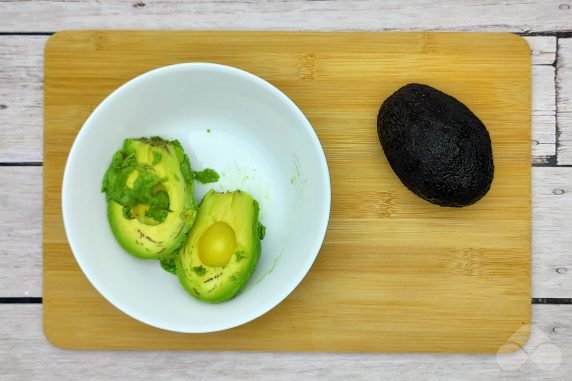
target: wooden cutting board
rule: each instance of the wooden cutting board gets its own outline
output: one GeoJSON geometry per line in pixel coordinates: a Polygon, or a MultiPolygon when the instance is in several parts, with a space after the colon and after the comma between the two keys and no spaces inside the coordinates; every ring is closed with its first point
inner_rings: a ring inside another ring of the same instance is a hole
{"type": "Polygon", "coordinates": [[[44,330],[50,341],[58,347],[89,349],[166,349],[307,351],[494,352],[523,345],[528,336],[530,320],[530,253],[531,249],[530,152],[531,89],[530,51],[524,40],[512,34],[440,33],[306,33],[284,32],[106,32],[84,31],[59,33],[50,38],[45,51],[44,214],[44,330]],[[322,142],[330,168],[332,187],[332,208],[329,229],[319,257],[304,281],[283,303],[259,319],[238,328],[211,334],[177,334],[149,327],[123,314],[100,296],[80,271],[68,246],[62,222],[60,197],[63,169],[72,141],[89,114],[106,96],[129,79],[159,66],[192,61],[214,62],[238,67],[264,78],[285,92],[306,114],[322,142]],[[461,209],[435,207],[415,196],[399,182],[384,157],[376,133],[376,115],[381,102],[401,85],[412,82],[428,83],[460,99],[480,117],[492,135],[496,175],[490,193],[474,206],[461,209]]]}

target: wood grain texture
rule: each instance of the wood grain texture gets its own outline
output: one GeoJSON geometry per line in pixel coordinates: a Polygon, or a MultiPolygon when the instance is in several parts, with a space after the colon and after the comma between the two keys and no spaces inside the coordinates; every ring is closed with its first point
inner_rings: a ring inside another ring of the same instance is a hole
{"type": "MultiPolygon", "coordinates": [[[[42,128],[43,118],[42,114],[43,64],[43,48],[49,36],[0,36],[0,162],[9,162],[42,161],[42,128]]],[[[533,107],[532,154],[534,163],[542,163],[555,153],[555,137],[556,133],[554,85],[554,68],[544,68],[555,61],[556,37],[544,36],[525,37],[530,46],[532,59],[533,107]],[[538,65],[544,66],[537,70],[538,65]]]]}
{"type": "Polygon", "coordinates": [[[557,42],[557,38],[553,36],[526,36],[525,39],[529,44],[531,50],[532,60],[532,65],[550,65],[554,64],[556,58],[557,42]]]}
{"type": "MultiPolygon", "coordinates": [[[[0,104],[6,104],[6,108],[0,108],[0,134],[4,132],[0,145],[0,161],[39,161],[43,159],[41,146],[42,102],[43,96],[39,90],[43,87],[43,45],[49,36],[0,36],[0,87],[2,94],[0,104]],[[12,141],[5,135],[18,134],[18,141],[12,141]],[[4,141],[10,141],[10,145],[3,145],[4,141]]],[[[550,189],[543,193],[537,190],[544,184],[549,184],[551,169],[534,169],[533,173],[534,199],[533,222],[541,224],[546,247],[540,242],[538,233],[533,233],[533,297],[557,296],[569,298],[572,294],[572,281],[562,281],[562,276],[572,276],[572,270],[567,269],[569,247],[561,245],[558,226],[552,224],[551,215],[554,209],[561,213],[572,209],[572,205],[553,195],[550,189]]],[[[2,272],[0,279],[0,296],[4,297],[29,295],[41,296],[41,278],[37,276],[41,271],[41,229],[37,228],[15,239],[5,234],[1,239],[0,268],[2,272]]],[[[28,218],[39,206],[41,175],[41,169],[31,168],[2,168],[11,179],[10,183],[0,183],[0,193],[12,200],[22,200],[20,194],[26,194],[26,200],[16,209],[13,202],[6,202],[0,217],[5,226],[22,226],[29,227],[28,218]],[[26,186],[27,181],[36,181],[37,187],[26,186]]],[[[545,73],[541,77],[533,65],[533,139],[538,132],[553,141],[554,123],[538,124],[538,118],[553,107],[550,96],[534,96],[538,92],[549,95],[554,87],[545,73]]],[[[532,62],[539,65],[552,64],[555,57],[556,38],[552,37],[526,37],[532,51],[532,62]]],[[[572,181],[565,169],[561,169],[557,179],[565,184],[572,181]]],[[[561,96],[559,106],[561,110],[567,107],[568,99],[561,96]]],[[[560,218],[563,227],[572,217],[566,215],[560,218]]],[[[564,76],[570,68],[560,66],[560,77],[564,76]]],[[[4,228],[1,233],[11,231],[4,228]]],[[[537,155],[534,160],[542,160],[537,155]]],[[[533,155],[535,150],[533,142],[533,155]]]]}
{"type": "Polygon", "coordinates": [[[12,0],[0,2],[0,13],[3,21],[0,25],[0,31],[8,32],[29,31],[55,31],[67,29],[128,29],[257,30],[359,30],[366,31],[431,30],[535,32],[570,30],[571,5],[569,0],[532,0],[528,1],[512,0],[495,1],[467,0],[460,2],[441,0],[417,0],[405,2],[397,0],[383,0],[315,1],[293,0],[276,1],[268,0],[249,1],[239,0],[203,0],[199,1],[137,0],[128,1],[112,0],[78,0],[72,1],[46,0],[39,1],[12,0]]]}
{"type": "Polygon", "coordinates": [[[534,162],[541,162],[543,157],[552,156],[556,154],[556,105],[555,86],[547,85],[555,82],[555,71],[554,67],[547,65],[536,65],[532,67],[532,89],[533,105],[541,105],[544,107],[533,107],[532,116],[532,153],[534,162]]]}
{"type": "MultiPolygon", "coordinates": [[[[44,269],[44,329],[52,342],[66,348],[235,349],[290,351],[385,351],[494,352],[530,319],[530,53],[524,40],[511,34],[270,33],[108,32],[60,33],[49,39],[46,55],[45,108],[44,269]],[[319,257],[303,283],[282,304],[252,323],[224,332],[190,336],[161,331],[131,320],[102,299],[79,271],[67,247],[60,214],[60,188],[63,165],[73,138],[87,116],[105,95],[130,78],[155,67],[185,61],[208,61],[233,65],[259,75],[281,88],[304,110],[322,141],[329,163],[332,186],[333,205],[327,237],[319,257]],[[385,161],[374,128],[379,103],[401,85],[414,81],[429,83],[463,100],[488,125],[495,153],[495,183],[486,198],[471,208],[450,209],[433,206],[405,191],[385,161]],[[376,210],[379,198],[362,198],[364,191],[377,194],[382,190],[388,197],[384,205],[389,214],[366,216],[354,212],[370,200],[369,210],[376,210]]],[[[521,343],[526,340],[526,328],[514,340],[521,343]]]]}
{"type": "MultiPolygon", "coordinates": [[[[107,379],[112,380],[139,379],[144,375],[157,378],[180,379],[198,378],[227,380],[244,379],[372,379],[379,378],[401,380],[435,379],[446,380],[566,380],[572,372],[568,367],[544,370],[530,364],[513,371],[502,371],[492,356],[468,355],[450,355],[286,354],[223,352],[79,352],[58,350],[47,344],[41,329],[41,306],[3,306],[0,310],[0,353],[1,379],[11,380],[32,379],[107,379]]],[[[131,2],[107,1],[72,2],[15,0],[0,2],[0,28],[8,27],[27,32],[50,26],[57,30],[72,26],[79,29],[98,27],[116,28],[120,26],[148,28],[197,28],[201,29],[234,28],[301,28],[317,30],[321,27],[353,29],[368,25],[383,29],[389,21],[405,30],[419,27],[419,22],[432,23],[434,27],[455,28],[444,7],[448,5],[462,10],[467,3],[448,4],[444,1],[435,1],[428,5],[434,11],[432,21],[414,15],[424,9],[416,7],[425,1],[395,2],[385,1],[384,15],[380,17],[381,10],[356,17],[357,12],[349,8],[353,2],[323,1],[336,8],[329,12],[301,9],[277,15],[271,15],[284,7],[280,2],[268,2],[260,9],[254,9],[259,2],[237,6],[251,9],[237,13],[233,20],[229,15],[218,16],[217,7],[226,12],[234,6],[210,0],[210,5],[163,1],[159,8],[156,1],[131,2]],[[441,15],[434,14],[437,7],[442,9],[441,15]]],[[[572,282],[566,278],[561,287],[553,290],[544,288],[543,284],[551,284],[564,274],[571,277],[572,271],[551,274],[559,263],[569,263],[571,246],[560,246],[572,220],[570,200],[552,194],[548,185],[540,193],[539,184],[550,182],[551,173],[542,168],[534,168],[533,296],[571,296],[572,282]],[[553,224],[551,214],[558,210],[559,217],[553,224]],[[542,245],[538,237],[538,229],[543,231],[542,245]],[[546,264],[545,271],[538,269],[546,264]]],[[[5,41],[17,40],[18,53],[0,62],[0,87],[6,85],[7,90],[0,98],[0,104],[6,104],[10,98],[21,99],[8,109],[0,108],[0,129],[9,127],[23,139],[13,142],[17,148],[6,154],[0,148],[0,161],[42,160],[40,141],[25,138],[42,130],[41,107],[34,102],[33,113],[15,113],[2,120],[2,112],[14,110],[18,103],[41,98],[40,91],[20,87],[12,75],[7,75],[29,57],[41,58],[43,51],[28,44],[29,38],[44,39],[48,37],[0,36],[0,57],[4,57],[5,41]]],[[[466,20],[462,27],[471,30],[548,31],[555,24],[561,25],[559,30],[570,30],[570,15],[572,4],[566,0],[551,2],[534,0],[535,6],[518,8],[531,15],[523,18],[523,11],[516,12],[505,2],[482,2],[483,14],[475,16],[475,12],[461,13],[457,19],[466,20]],[[505,25],[494,26],[491,18],[497,19],[505,25]],[[538,12],[540,6],[544,12],[558,13],[548,16],[538,12]]],[[[27,241],[1,239],[0,250],[10,253],[13,245],[26,246],[18,257],[0,256],[0,260],[8,259],[8,263],[0,263],[0,296],[20,296],[23,289],[37,290],[32,296],[40,296],[40,286],[24,287],[25,279],[38,283],[37,272],[28,270],[34,265],[13,267],[14,258],[40,262],[39,256],[26,254],[40,252],[40,237],[31,232],[27,241]]],[[[569,351],[572,346],[569,327],[563,327],[572,317],[569,313],[562,317],[560,313],[566,306],[533,306],[533,318],[549,338],[564,350],[563,360],[572,363],[569,351]]],[[[27,224],[8,203],[8,208],[0,210],[0,219],[7,216],[3,223],[27,224]]],[[[569,172],[561,167],[552,179],[568,186],[572,182],[569,172]]],[[[0,194],[11,196],[20,190],[17,184],[0,183],[0,194]]],[[[568,77],[566,90],[570,88],[572,66],[559,67],[558,78],[568,77]]],[[[40,197],[40,190],[35,187],[25,196],[32,200],[21,207],[26,208],[40,197]]],[[[559,111],[570,107],[570,98],[559,95],[559,111]]],[[[36,83],[42,83],[42,68],[39,64],[32,72],[40,78],[36,83]]],[[[572,130],[559,131],[561,139],[566,141],[572,130]]],[[[540,85],[551,86],[555,85],[541,80],[540,85]]],[[[308,2],[297,7],[317,6],[308,2]]],[[[535,336],[534,328],[527,349],[535,336]]],[[[20,183],[19,174],[11,178],[20,183]]],[[[530,37],[549,40],[554,37],[530,37]]],[[[533,64],[539,63],[533,53],[533,64]]],[[[536,155],[535,162],[544,159],[536,155]]],[[[568,157],[563,163],[572,164],[568,157]]]]}
{"type": "Polygon", "coordinates": [[[532,92],[533,96],[532,105],[532,147],[533,163],[541,163],[545,162],[556,153],[556,102],[554,81],[554,68],[550,66],[555,62],[556,56],[556,37],[532,36],[534,37],[525,37],[530,47],[533,67],[532,70],[532,92]]]}
{"type": "Polygon", "coordinates": [[[557,116],[558,130],[558,139],[559,143],[558,150],[558,164],[565,165],[572,165],[572,38],[564,38],[559,40],[558,62],[556,84],[558,108],[557,116]]]}
{"type": "MultiPolygon", "coordinates": [[[[0,167],[0,177],[10,181],[0,183],[0,191],[5,201],[0,203],[0,240],[2,244],[0,248],[0,297],[42,296],[41,279],[41,216],[37,213],[41,208],[41,191],[42,169],[33,167],[0,167]]],[[[543,167],[534,167],[532,171],[533,216],[532,283],[532,296],[536,298],[550,297],[572,298],[572,237],[561,232],[572,230],[572,168],[564,167],[557,168],[543,167]]]]}
{"type": "MultiPolygon", "coordinates": [[[[43,48],[48,36],[0,36],[0,162],[42,161],[42,131],[43,67],[43,48]]],[[[4,17],[0,13],[0,19],[4,20],[4,17]]]]}
{"type": "Polygon", "coordinates": [[[572,294],[572,234],[566,233],[572,231],[572,167],[564,168],[534,168],[533,205],[533,245],[534,249],[533,262],[533,267],[536,272],[533,278],[533,286],[535,298],[544,296],[570,298],[572,294]]]}
{"type": "Polygon", "coordinates": [[[41,198],[42,168],[34,167],[0,167],[0,196],[0,297],[12,297],[41,296],[42,263],[41,258],[42,202],[41,198]]]}
{"type": "Polygon", "coordinates": [[[567,381],[572,373],[572,306],[534,305],[532,316],[533,320],[531,337],[522,351],[498,357],[493,355],[381,354],[266,353],[224,352],[136,351],[64,351],[53,347],[46,340],[41,330],[42,305],[0,305],[0,336],[2,340],[0,347],[0,361],[2,365],[2,381],[40,380],[137,380],[141,379],[164,380],[276,380],[387,380],[412,381],[437,379],[441,381],[524,380],[567,381]]]}

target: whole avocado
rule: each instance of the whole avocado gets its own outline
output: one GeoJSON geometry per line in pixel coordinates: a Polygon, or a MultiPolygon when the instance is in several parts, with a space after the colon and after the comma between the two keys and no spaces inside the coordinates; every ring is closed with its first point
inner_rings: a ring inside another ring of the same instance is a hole
{"type": "Polygon", "coordinates": [[[494,169],[491,140],[485,125],[466,106],[456,99],[428,85],[412,83],[400,88],[382,103],[377,120],[377,130],[380,142],[390,165],[401,181],[407,188],[420,197],[437,205],[451,207],[461,207],[473,204],[482,198],[489,190],[493,179],[494,169]]]}

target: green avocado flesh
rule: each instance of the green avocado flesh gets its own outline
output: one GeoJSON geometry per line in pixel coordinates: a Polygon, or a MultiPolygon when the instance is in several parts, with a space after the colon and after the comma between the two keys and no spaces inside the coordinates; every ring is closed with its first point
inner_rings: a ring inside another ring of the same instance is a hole
{"type": "Polygon", "coordinates": [[[259,206],[257,201],[248,193],[241,191],[218,193],[210,190],[204,197],[200,205],[197,216],[185,244],[180,248],[178,256],[175,261],[177,275],[182,285],[190,295],[205,302],[218,303],[231,299],[235,296],[244,288],[255,269],[259,259],[261,250],[261,245],[260,241],[264,234],[265,228],[258,222],[259,212],[259,206]]]}
{"type": "Polygon", "coordinates": [[[122,148],[114,154],[112,161],[104,177],[102,191],[106,193],[108,204],[108,217],[113,234],[124,249],[134,256],[146,259],[165,259],[181,245],[196,217],[197,205],[193,195],[193,173],[189,160],[178,140],[169,141],[158,137],[151,138],[126,139],[122,148]]]}
{"type": "Polygon", "coordinates": [[[220,178],[220,176],[215,170],[210,168],[207,168],[201,171],[194,171],[194,175],[196,180],[201,183],[204,184],[217,182],[220,178]]]}

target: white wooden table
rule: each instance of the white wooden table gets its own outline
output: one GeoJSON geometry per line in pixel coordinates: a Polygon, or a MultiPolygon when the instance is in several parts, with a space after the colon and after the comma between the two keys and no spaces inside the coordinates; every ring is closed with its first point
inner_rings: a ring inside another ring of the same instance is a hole
{"type": "Polygon", "coordinates": [[[59,0],[0,0],[0,380],[65,379],[121,380],[126,379],[273,379],[382,379],[415,380],[434,379],[461,380],[572,380],[572,0],[439,1],[427,0],[402,1],[334,0],[309,1],[299,0],[199,0],[195,1],[141,0],[124,1],[86,0],[63,1],[59,0]],[[42,330],[42,253],[41,248],[43,47],[50,34],[66,29],[338,30],[403,31],[416,30],[507,31],[524,35],[531,45],[533,68],[533,164],[533,322],[531,338],[523,350],[512,355],[356,354],[200,352],[96,352],[59,350],[47,343],[42,330]]]}

